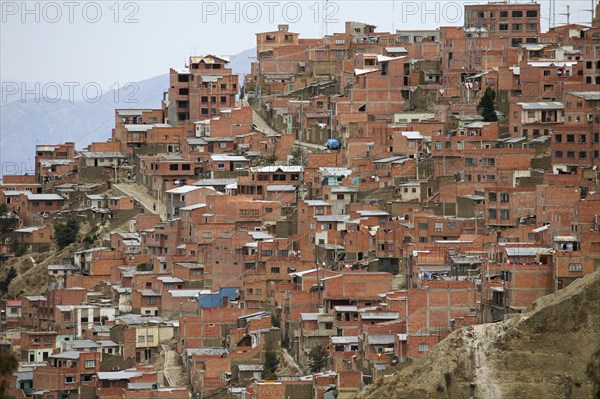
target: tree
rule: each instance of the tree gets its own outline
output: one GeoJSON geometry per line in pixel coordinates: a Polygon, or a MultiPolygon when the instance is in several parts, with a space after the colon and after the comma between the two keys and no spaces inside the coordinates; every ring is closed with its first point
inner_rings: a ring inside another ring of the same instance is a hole
{"type": "Polygon", "coordinates": [[[0,281],[0,293],[4,293],[3,294],[8,292],[8,288],[11,282],[17,275],[17,273],[15,269],[11,266],[9,270],[7,275],[3,281],[0,281]]]}
{"type": "Polygon", "coordinates": [[[303,166],[307,156],[305,150],[298,146],[294,146],[296,147],[293,147],[291,153],[292,157],[289,163],[291,165],[299,165],[303,166]]]}
{"type": "Polygon", "coordinates": [[[308,355],[308,364],[311,372],[318,372],[326,366],[329,358],[329,354],[326,345],[323,343],[312,348],[308,355]]]}
{"type": "MultiPolygon", "coordinates": [[[[11,374],[16,371],[17,371],[18,367],[18,362],[15,357],[11,354],[6,352],[0,351],[0,376],[5,377],[11,374]]],[[[6,397],[6,382],[3,377],[0,386],[0,398],[6,397]]]]}
{"type": "Polygon", "coordinates": [[[95,241],[99,239],[99,225],[94,225],[86,235],[83,241],[86,245],[86,247],[89,247],[93,245],[95,241]]]}
{"type": "Polygon", "coordinates": [[[276,373],[275,373],[277,369],[279,364],[279,360],[276,352],[274,351],[271,343],[268,343],[266,349],[265,356],[264,371],[265,373],[264,378],[268,380],[276,379],[276,373]]]}
{"type": "Polygon", "coordinates": [[[7,205],[3,202],[0,206],[0,237],[11,231],[15,228],[18,224],[19,219],[11,212],[9,212],[7,205]]]}
{"type": "Polygon", "coordinates": [[[71,216],[66,222],[62,223],[54,223],[54,237],[59,249],[63,249],[67,246],[77,241],[77,237],[80,229],[80,223],[75,217],[71,216]]]}
{"type": "Polygon", "coordinates": [[[479,103],[478,108],[480,110],[485,122],[493,122],[497,121],[497,117],[494,106],[494,100],[496,95],[494,90],[488,87],[485,91],[479,103]]]}

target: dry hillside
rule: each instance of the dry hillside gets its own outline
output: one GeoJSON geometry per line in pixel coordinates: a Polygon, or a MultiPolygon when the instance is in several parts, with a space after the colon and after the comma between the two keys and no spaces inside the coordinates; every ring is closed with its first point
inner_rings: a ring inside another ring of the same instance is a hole
{"type": "Polygon", "coordinates": [[[480,325],[456,331],[434,348],[430,353],[394,375],[381,380],[369,391],[360,397],[367,399],[447,399],[452,398],[461,399],[480,398],[484,399],[515,398],[523,399],[556,398],[572,399],[593,397],[594,386],[584,371],[600,344],[600,272],[596,272],[551,295],[539,299],[519,317],[499,323],[480,325]]]}

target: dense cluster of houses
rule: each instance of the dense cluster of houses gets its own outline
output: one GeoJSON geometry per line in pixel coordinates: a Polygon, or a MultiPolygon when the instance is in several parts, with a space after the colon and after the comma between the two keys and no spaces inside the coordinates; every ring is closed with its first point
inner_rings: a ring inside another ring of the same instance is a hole
{"type": "Polygon", "coordinates": [[[344,32],[304,40],[281,24],[276,31],[257,33],[257,58],[242,87],[222,56],[192,56],[183,69],[171,69],[169,90],[161,109],[118,109],[111,139],[77,151],[73,142],[36,146],[35,175],[4,176],[0,196],[8,211],[0,217],[17,219],[13,229],[0,231],[0,255],[6,258],[52,250],[53,223],[73,216],[88,224],[109,226],[94,246],[78,249],[64,263],[47,266],[48,284],[46,294],[6,299],[3,311],[1,349],[17,354],[19,370],[6,379],[7,397],[43,399],[90,398],[298,398],[305,399],[350,398],[390,369],[424,355],[453,331],[469,325],[505,320],[537,300],[600,268],[600,4],[590,26],[569,23],[541,32],[539,3],[466,5],[465,25],[418,31],[377,32],[374,25],[346,21],[344,32]],[[495,93],[496,119],[486,121],[477,105],[488,87],[495,93]],[[124,193],[120,186],[141,187],[154,204],[124,193]],[[270,352],[281,353],[277,378],[266,369],[270,352]],[[311,370],[317,347],[328,353],[319,370],[311,370]],[[334,138],[341,148],[328,151],[323,144],[334,138]]]}

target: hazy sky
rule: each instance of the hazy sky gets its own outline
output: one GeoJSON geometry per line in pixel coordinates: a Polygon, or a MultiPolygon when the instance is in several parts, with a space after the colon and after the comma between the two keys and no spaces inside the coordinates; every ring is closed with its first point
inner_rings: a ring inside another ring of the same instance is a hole
{"type": "MultiPolygon", "coordinates": [[[[36,82],[77,82],[81,84],[96,82],[106,91],[115,82],[122,87],[127,82],[141,80],[168,72],[170,66],[180,67],[191,53],[234,54],[255,46],[255,32],[275,30],[278,23],[289,23],[291,31],[300,33],[302,37],[319,37],[325,32],[323,7],[326,3],[322,0],[292,1],[118,1],[26,1],[1,1],[0,39],[0,79],[5,80],[18,80],[36,82]]],[[[378,26],[378,31],[390,31],[394,29],[432,29],[440,25],[461,25],[463,21],[462,8],[467,1],[367,1],[344,1],[327,1],[327,32],[343,32],[343,21],[350,20],[371,23],[378,26]]],[[[567,4],[571,5],[571,22],[589,22],[591,14],[583,10],[590,9],[593,0],[557,0],[557,13],[565,13],[567,4]]],[[[549,0],[542,0],[542,26],[547,29],[549,0]]],[[[557,22],[566,21],[566,16],[556,15],[557,22]]]]}

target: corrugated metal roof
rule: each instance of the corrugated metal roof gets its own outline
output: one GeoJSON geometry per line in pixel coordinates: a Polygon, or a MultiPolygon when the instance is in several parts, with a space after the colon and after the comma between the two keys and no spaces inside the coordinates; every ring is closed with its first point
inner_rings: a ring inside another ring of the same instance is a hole
{"type": "Polygon", "coordinates": [[[517,103],[517,105],[521,105],[523,110],[557,110],[564,109],[564,103],[560,102],[531,102],[529,103],[517,103]]]}
{"type": "Polygon", "coordinates": [[[36,194],[28,193],[26,195],[29,200],[36,201],[48,201],[59,200],[63,200],[65,199],[61,196],[57,194],[36,194]]]}
{"type": "Polygon", "coordinates": [[[358,342],[358,336],[332,336],[331,339],[331,343],[335,345],[342,344],[357,344],[358,342]]]}
{"type": "Polygon", "coordinates": [[[398,312],[364,312],[366,313],[361,313],[361,319],[370,320],[390,320],[397,319],[400,317],[398,312]]]}
{"type": "Polygon", "coordinates": [[[98,372],[97,375],[99,380],[128,380],[132,378],[139,377],[143,375],[143,373],[135,371],[116,371],[112,372],[98,372]]]}
{"type": "Polygon", "coordinates": [[[267,191],[270,192],[291,192],[296,191],[296,187],[292,185],[267,185],[267,191]]]}
{"type": "Polygon", "coordinates": [[[185,186],[177,187],[173,189],[167,190],[166,193],[175,194],[185,194],[196,190],[200,188],[196,186],[186,185],[185,186]]]}
{"type": "Polygon", "coordinates": [[[576,91],[572,92],[567,92],[567,94],[570,94],[578,97],[583,98],[589,101],[596,101],[600,100],[600,91],[576,91]]]}
{"type": "Polygon", "coordinates": [[[367,338],[367,343],[370,345],[385,345],[394,344],[394,335],[368,335],[367,338]]]}

